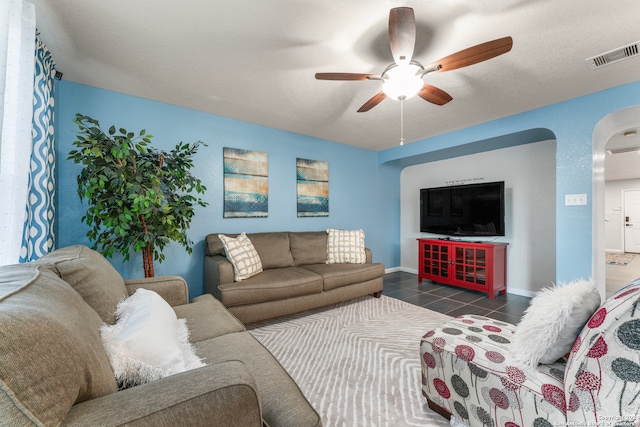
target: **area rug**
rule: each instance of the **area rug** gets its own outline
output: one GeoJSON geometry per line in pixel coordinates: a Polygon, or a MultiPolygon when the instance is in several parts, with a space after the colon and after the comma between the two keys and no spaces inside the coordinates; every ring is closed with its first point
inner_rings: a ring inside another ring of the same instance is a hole
{"type": "Polygon", "coordinates": [[[606,263],[616,265],[626,265],[634,259],[635,255],[630,253],[612,253],[606,252],[606,263]]]}
{"type": "Polygon", "coordinates": [[[282,364],[320,415],[325,427],[356,427],[450,426],[446,420],[428,408],[421,394],[421,375],[419,345],[421,337],[432,328],[446,321],[450,317],[389,297],[375,298],[369,296],[304,313],[247,325],[249,332],[265,346],[282,364]]]}

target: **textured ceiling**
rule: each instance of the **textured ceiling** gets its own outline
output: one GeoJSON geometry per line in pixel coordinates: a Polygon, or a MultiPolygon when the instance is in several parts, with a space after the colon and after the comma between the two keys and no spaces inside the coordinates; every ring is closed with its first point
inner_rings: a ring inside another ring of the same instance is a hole
{"type": "Polygon", "coordinates": [[[640,76],[640,55],[593,71],[586,65],[585,59],[640,40],[640,3],[636,0],[491,0],[372,1],[368,0],[248,0],[226,1],[194,0],[173,1],[161,0],[32,0],[36,7],[38,29],[66,80],[377,151],[397,145],[400,135],[400,103],[388,99],[367,113],[357,113],[358,108],[379,90],[379,81],[318,81],[314,77],[315,72],[347,72],[380,74],[392,61],[387,34],[389,8],[406,5],[415,9],[417,36],[414,57],[425,65],[459,50],[497,38],[512,35],[514,42],[511,52],[476,65],[444,73],[428,74],[423,80],[448,92],[454,100],[444,106],[436,106],[416,97],[405,101],[404,134],[407,143],[639,80],[640,76]]]}

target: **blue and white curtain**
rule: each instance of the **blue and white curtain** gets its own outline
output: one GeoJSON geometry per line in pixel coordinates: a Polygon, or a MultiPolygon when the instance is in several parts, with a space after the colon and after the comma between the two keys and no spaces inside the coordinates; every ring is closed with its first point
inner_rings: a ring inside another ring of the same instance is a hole
{"type": "Polygon", "coordinates": [[[35,68],[32,133],[33,139],[29,173],[28,196],[26,206],[26,218],[23,229],[22,243],[19,262],[23,263],[36,260],[54,248],[55,196],[55,181],[54,112],[54,99],[53,88],[55,72],[55,64],[51,54],[36,33],[35,68]]]}

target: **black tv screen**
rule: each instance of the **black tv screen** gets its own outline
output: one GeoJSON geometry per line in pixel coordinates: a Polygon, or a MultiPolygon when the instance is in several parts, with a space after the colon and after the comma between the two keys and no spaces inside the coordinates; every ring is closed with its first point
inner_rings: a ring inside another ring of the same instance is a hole
{"type": "Polygon", "coordinates": [[[499,182],[483,183],[420,189],[420,231],[428,233],[450,236],[505,236],[504,215],[504,181],[499,182]]]}

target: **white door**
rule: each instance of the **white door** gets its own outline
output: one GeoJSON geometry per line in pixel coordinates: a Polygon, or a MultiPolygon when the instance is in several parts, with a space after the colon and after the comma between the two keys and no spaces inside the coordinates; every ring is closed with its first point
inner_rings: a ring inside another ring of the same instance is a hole
{"type": "Polygon", "coordinates": [[[624,193],[624,247],[626,252],[640,253],[640,190],[626,190],[624,193]]]}

